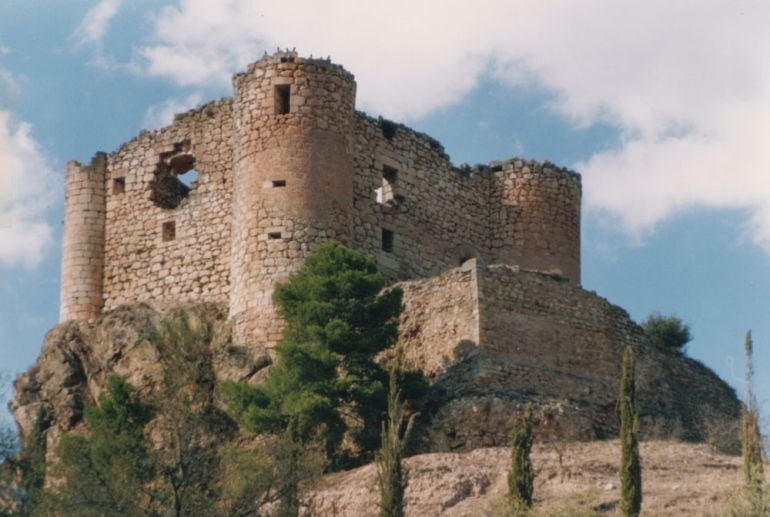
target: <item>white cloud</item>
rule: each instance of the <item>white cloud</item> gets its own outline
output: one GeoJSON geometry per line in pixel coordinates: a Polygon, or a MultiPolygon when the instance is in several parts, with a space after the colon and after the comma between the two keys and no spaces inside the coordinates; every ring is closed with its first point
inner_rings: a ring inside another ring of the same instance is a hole
{"type": "Polygon", "coordinates": [[[146,110],[143,118],[142,127],[149,130],[156,129],[166,126],[172,123],[175,115],[184,112],[197,106],[202,102],[202,94],[197,92],[181,99],[172,98],[155,105],[151,106],[146,110]]]}
{"type": "Polygon", "coordinates": [[[1,45],[0,46],[0,57],[7,55],[11,53],[11,49],[8,47],[1,45]]]}
{"type": "Polygon", "coordinates": [[[103,0],[95,6],[89,9],[73,35],[78,45],[99,42],[106,33],[110,22],[117,13],[122,3],[122,0],[103,0]]]}
{"type": "Polygon", "coordinates": [[[584,175],[586,209],[605,215],[633,236],[640,236],[671,215],[696,206],[746,210],[751,237],[770,252],[770,148],[764,140],[770,132],[770,31],[766,31],[770,3],[753,0],[618,1],[612,0],[521,0],[433,1],[347,2],[343,0],[282,2],[182,0],[155,13],[153,42],[137,50],[148,74],[167,77],[181,85],[229,84],[231,74],[260,56],[264,48],[297,47],[302,54],[329,55],[357,75],[359,106],[396,119],[414,119],[463,99],[487,73],[506,83],[544,89],[553,94],[551,108],[580,128],[599,122],[613,124],[621,133],[620,148],[598,153],[575,165],[584,175]]]}
{"type": "Polygon", "coordinates": [[[10,113],[0,110],[0,266],[10,267],[20,265],[30,269],[38,264],[52,243],[52,228],[45,219],[45,215],[51,204],[58,200],[60,181],[48,165],[42,154],[39,146],[31,134],[31,128],[27,123],[13,124],[10,113]]]}

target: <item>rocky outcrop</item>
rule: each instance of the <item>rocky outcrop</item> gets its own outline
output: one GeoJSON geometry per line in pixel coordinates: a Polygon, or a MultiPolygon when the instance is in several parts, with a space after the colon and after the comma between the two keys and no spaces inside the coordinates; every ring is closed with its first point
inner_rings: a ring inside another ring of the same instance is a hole
{"type": "MultiPolygon", "coordinates": [[[[180,306],[155,306],[140,304],[120,307],[106,313],[93,324],[73,321],[57,325],[47,333],[40,356],[34,366],[16,380],[14,398],[11,405],[22,439],[28,435],[43,409],[49,453],[54,450],[62,433],[78,429],[83,425],[83,409],[86,404],[94,404],[106,384],[107,377],[114,373],[125,377],[145,400],[153,400],[162,386],[165,373],[159,345],[154,333],[161,321],[180,306]]],[[[216,380],[257,381],[261,372],[271,361],[262,350],[233,346],[226,307],[214,304],[202,304],[186,307],[191,327],[205,326],[210,336],[208,347],[216,380]]]]}

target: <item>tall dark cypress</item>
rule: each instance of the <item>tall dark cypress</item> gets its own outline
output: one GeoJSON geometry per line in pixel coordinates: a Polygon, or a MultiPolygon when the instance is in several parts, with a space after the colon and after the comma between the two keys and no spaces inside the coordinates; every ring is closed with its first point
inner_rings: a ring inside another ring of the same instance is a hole
{"type": "Polygon", "coordinates": [[[635,408],[635,368],[633,351],[631,347],[626,347],[624,354],[619,400],[620,406],[620,440],[621,450],[620,473],[620,503],[622,515],[626,517],[635,517],[639,515],[642,501],[642,484],[641,467],[636,429],[638,418],[635,408]]]}
{"type": "Polygon", "coordinates": [[[531,507],[533,502],[534,471],[530,456],[533,440],[533,414],[532,405],[528,404],[525,410],[523,419],[515,423],[511,436],[511,468],[508,476],[509,494],[509,506],[513,514],[523,511],[531,507]]]}

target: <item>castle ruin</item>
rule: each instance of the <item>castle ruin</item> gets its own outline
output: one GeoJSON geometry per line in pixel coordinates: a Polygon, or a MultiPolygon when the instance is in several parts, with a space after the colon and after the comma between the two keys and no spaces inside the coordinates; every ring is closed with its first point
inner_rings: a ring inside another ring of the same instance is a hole
{"type": "Polygon", "coordinates": [[[67,164],[60,323],[48,333],[38,363],[17,380],[13,409],[23,435],[30,433],[42,406],[50,410],[53,433],[49,433],[50,451],[59,435],[82,424],[84,402],[97,400],[108,373],[123,375],[143,393],[152,392],[161,377],[158,351],[145,333],[154,320],[181,302],[218,330],[210,344],[217,381],[258,382],[283,329],[270,300],[275,285],[297,269],[320,242],[334,239],[376,258],[381,271],[404,291],[404,307],[398,327],[406,367],[423,370],[430,384],[429,403],[421,418],[422,450],[462,450],[508,444],[511,423],[528,403],[535,404],[539,439],[588,440],[617,435],[617,391],[623,350],[630,345],[636,352],[639,423],[642,435],[733,443],[740,406],[732,389],[696,360],[650,346],[641,328],[619,307],[580,287],[580,175],[554,166],[515,159],[473,167],[452,165],[438,141],[396,123],[356,112],[354,77],[328,60],[302,59],[292,52],[280,52],[262,59],[234,78],[234,95],[179,115],[169,127],[143,132],[111,154],[97,153],[90,164],[67,164]]]}
{"type": "Polygon", "coordinates": [[[67,163],[60,320],[91,320],[120,305],[148,301],[227,303],[236,341],[272,346],[279,340],[281,327],[270,302],[273,286],[293,272],[319,243],[333,238],[359,251],[375,256],[382,272],[393,281],[434,277],[475,257],[480,264],[500,264],[557,275],[580,286],[580,176],[559,167],[514,159],[471,168],[453,166],[438,141],[391,121],[372,118],[355,110],[355,81],[349,72],[327,60],[301,58],[292,52],[279,52],[258,61],[233,78],[234,95],[177,116],[172,125],[156,131],[144,131],[111,154],[97,153],[90,164],[67,163]]]}

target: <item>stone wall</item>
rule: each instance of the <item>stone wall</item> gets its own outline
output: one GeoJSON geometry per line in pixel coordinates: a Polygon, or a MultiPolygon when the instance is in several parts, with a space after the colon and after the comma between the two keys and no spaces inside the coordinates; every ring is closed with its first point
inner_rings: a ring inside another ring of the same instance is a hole
{"type": "Polygon", "coordinates": [[[490,188],[486,196],[489,212],[489,238],[490,258],[487,263],[515,265],[528,269],[557,274],[580,286],[580,218],[581,184],[579,175],[546,163],[541,164],[533,161],[511,160],[493,163],[489,170],[490,178],[490,188]]]}
{"type": "Polygon", "coordinates": [[[452,365],[465,358],[479,344],[479,307],[476,259],[469,259],[462,267],[453,269],[429,280],[417,280],[402,282],[397,285],[404,291],[404,309],[401,314],[399,325],[399,342],[405,349],[405,364],[410,368],[419,368],[425,373],[428,379],[433,380],[452,365]]]}
{"type": "Polygon", "coordinates": [[[458,265],[467,258],[476,257],[486,259],[489,237],[489,224],[487,203],[488,175],[457,169],[452,165],[438,142],[403,126],[361,115],[356,119],[355,150],[354,246],[366,253],[376,255],[382,271],[391,278],[402,279],[431,276],[458,265]],[[392,251],[383,250],[383,231],[393,232],[392,251]],[[388,172],[396,181],[387,181],[388,172]]]}
{"type": "Polygon", "coordinates": [[[232,102],[227,100],[212,103],[177,117],[172,125],[158,131],[144,132],[109,156],[105,184],[106,192],[106,227],[104,281],[104,309],[110,309],[122,304],[146,301],[227,302],[229,293],[232,174],[232,102]],[[194,174],[197,170],[197,179],[188,187],[179,180],[194,174]]]}
{"type": "Polygon", "coordinates": [[[535,404],[539,439],[593,439],[614,436],[617,431],[616,405],[624,347],[633,346],[637,357],[637,390],[642,436],[668,436],[726,444],[733,441],[739,406],[733,390],[703,365],[680,354],[657,350],[646,342],[642,331],[624,310],[558,276],[544,274],[501,265],[487,266],[470,263],[432,278],[403,282],[405,311],[401,319],[400,342],[405,346],[408,365],[425,371],[433,386],[423,428],[427,430],[426,445],[434,450],[467,449],[481,446],[506,445],[513,420],[530,401],[535,404]]]}

